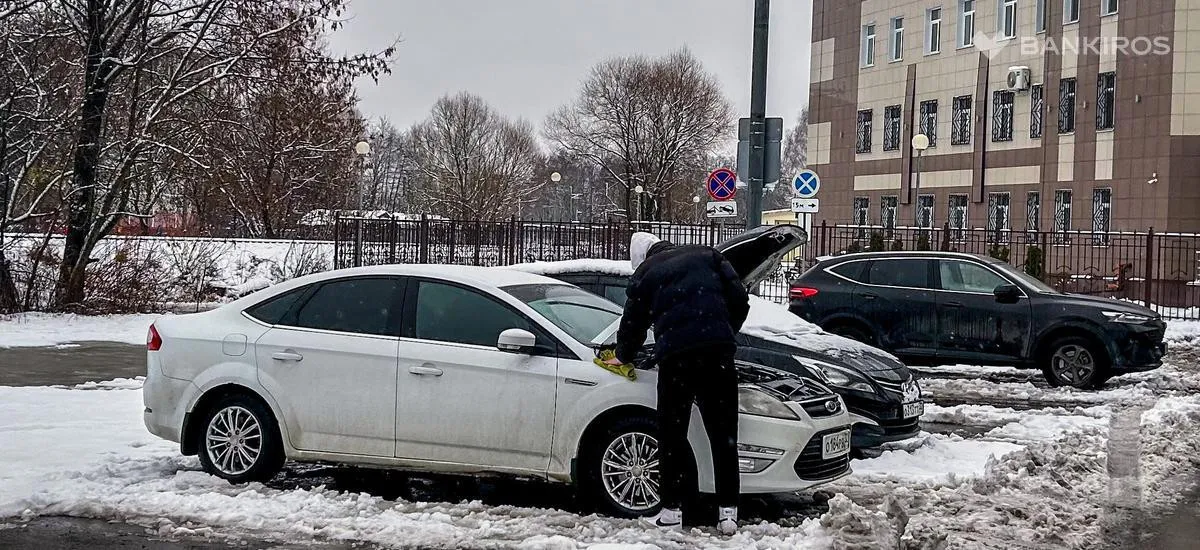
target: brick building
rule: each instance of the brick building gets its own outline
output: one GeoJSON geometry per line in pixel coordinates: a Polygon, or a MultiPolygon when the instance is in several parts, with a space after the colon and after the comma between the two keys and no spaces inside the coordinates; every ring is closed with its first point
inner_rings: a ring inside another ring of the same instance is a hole
{"type": "Polygon", "coordinates": [[[1178,232],[1200,232],[1200,0],[814,0],[808,162],[822,177],[822,217],[833,223],[938,227],[1054,231],[1156,230],[1178,232]],[[909,143],[916,132],[928,135],[932,144],[918,159],[909,143]]]}

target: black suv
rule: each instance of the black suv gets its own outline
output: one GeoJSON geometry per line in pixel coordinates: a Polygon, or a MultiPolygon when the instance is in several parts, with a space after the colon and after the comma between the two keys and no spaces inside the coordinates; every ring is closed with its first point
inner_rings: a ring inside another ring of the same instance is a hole
{"type": "MultiPolygon", "coordinates": [[[[884,443],[910,438],[920,433],[919,419],[923,412],[919,386],[909,369],[889,354],[867,347],[834,355],[822,352],[817,344],[765,337],[743,331],[738,337],[738,360],[775,368],[825,383],[841,396],[853,419],[852,446],[856,452],[880,446],[884,443]]],[[[749,287],[756,285],[776,269],[782,257],[808,239],[800,227],[787,225],[761,227],[747,232],[717,246],[727,257],[749,287]]],[[[567,282],[623,305],[632,269],[628,261],[583,260],[519,265],[512,268],[541,274],[567,282]]],[[[751,317],[761,314],[762,305],[752,305],[751,317]]],[[[768,308],[778,308],[787,319],[780,305],[768,304],[768,308]]]]}
{"type": "Polygon", "coordinates": [[[891,351],[910,364],[938,365],[963,363],[1041,368],[1049,384],[1089,388],[1100,387],[1110,376],[1158,368],[1165,353],[1165,324],[1154,311],[1128,302],[1059,292],[1007,263],[989,257],[949,252],[890,252],[847,255],[822,259],[792,283],[790,311],[833,332],[891,351]]]}

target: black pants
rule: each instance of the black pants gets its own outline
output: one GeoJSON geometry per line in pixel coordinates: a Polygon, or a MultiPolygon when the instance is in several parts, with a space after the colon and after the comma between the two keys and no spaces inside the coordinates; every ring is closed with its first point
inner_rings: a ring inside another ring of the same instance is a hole
{"type": "Polygon", "coordinates": [[[658,386],[658,414],[661,472],[661,495],[664,508],[680,508],[682,473],[692,465],[688,459],[691,451],[687,436],[693,402],[698,406],[712,449],[716,493],[718,506],[725,507],[737,506],[740,484],[737,451],[737,382],[732,350],[710,349],[690,352],[664,358],[660,363],[658,386]]]}

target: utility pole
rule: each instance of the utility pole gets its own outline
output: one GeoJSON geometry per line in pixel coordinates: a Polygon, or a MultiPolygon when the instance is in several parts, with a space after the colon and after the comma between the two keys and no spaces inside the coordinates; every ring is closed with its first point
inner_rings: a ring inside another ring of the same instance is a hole
{"type": "Polygon", "coordinates": [[[749,188],[747,227],[752,228],[761,226],[764,183],[766,168],[766,91],[768,47],[769,10],[770,0],[755,0],[754,17],[752,80],[750,119],[751,133],[750,137],[749,188]]]}

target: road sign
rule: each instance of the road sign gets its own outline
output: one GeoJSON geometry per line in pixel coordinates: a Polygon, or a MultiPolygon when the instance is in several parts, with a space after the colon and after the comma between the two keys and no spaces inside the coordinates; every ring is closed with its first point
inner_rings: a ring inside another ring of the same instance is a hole
{"type": "Polygon", "coordinates": [[[736,193],[736,184],[737,176],[733,171],[727,168],[718,168],[709,174],[706,181],[706,185],[709,196],[716,201],[727,201],[732,200],[736,193]]]}
{"type": "MultiPolygon", "coordinates": [[[[765,125],[766,141],[764,177],[764,185],[768,186],[778,183],[781,178],[781,154],[784,129],[783,119],[778,117],[766,118],[765,125]]],[[[738,138],[739,136],[737,173],[744,188],[748,183],[750,173],[749,166],[751,125],[749,118],[740,118],[739,123],[738,138]]]]}
{"type": "Polygon", "coordinates": [[[811,198],[793,198],[791,202],[791,208],[794,213],[801,214],[814,214],[819,212],[819,199],[811,198]]]}
{"type": "Polygon", "coordinates": [[[793,180],[793,189],[798,197],[807,199],[815,196],[818,192],[820,188],[820,179],[816,172],[809,170],[804,170],[795,176],[793,180]]]}
{"type": "Polygon", "coordinates": [[[707,203],[707,218],[732,218],[738,215],[737,203],[732,201],[716,201],[707,203]]]}

